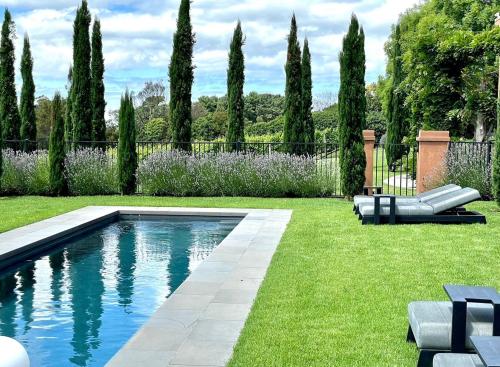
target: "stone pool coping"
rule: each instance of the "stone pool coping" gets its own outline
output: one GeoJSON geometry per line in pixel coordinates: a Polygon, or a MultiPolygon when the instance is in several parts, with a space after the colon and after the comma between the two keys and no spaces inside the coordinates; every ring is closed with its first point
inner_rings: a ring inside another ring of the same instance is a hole
{"type": "Polygon", "coordinates": [[[0,261],[5,263],[9,259],[42,247],[48,243],[109,218],[119,215],[224,216],[243,217],[241,221],[235,228],[194,271],[108,363],[108,367],[144,366],[225,366],[230,358],[276,249],[291,218],[292,210],[230,209],[178,208],[163,208],[116,206],[95,206],[84,208],[0,234],[0,261]]]}

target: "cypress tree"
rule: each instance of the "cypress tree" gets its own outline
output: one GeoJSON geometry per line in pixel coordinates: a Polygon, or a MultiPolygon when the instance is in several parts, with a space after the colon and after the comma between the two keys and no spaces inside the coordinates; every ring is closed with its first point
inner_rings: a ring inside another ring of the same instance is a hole
{"type": "Polygon", "coordinates": [[[387,119],[388,123],[387,130],[387,141],[385,147],[388,165],[393,167],[401,158],[405,152],[405,147],[401,144],[404,137],[404,116],[402,104],[404,100],[399,89],[403,78],[400,39],[400,25],[398,24],[395,30],[393,42],[393,48],[391,57],[392,69],[392,75],[391,86],[388,91],[388,100],[387,119]]]}
{"type": "Polygon", "coordinates": [[[177,29],[173,39],[173,51],[169,68],[170,88],[170,119],[172,127],[173,148],[191,151],[192,124],[191,99],[194,76],[194,68],[192,62],[195,39],[192,29],[190,14],[190,0],[181,0],[177,24],[177,29]]]}
{"type": "Polygon", "coordinates": [[[315,128],[312,113],[312,81],[311,58],[307,37],[304,42],[304,46],[302,62],[302,119],[304,123],[304,142],[306,143],[307,151],[310,154],[314,153],[315,132],[315,128]]]}
{"type": "Polygon", "coordinates": [[[33,61],[31,53],[29,39],[26,34],[24,40],[24,45],[21,63],[21,72],[23,83],[22,87],[20,104],[21,122],[21,127],[20,136],[24,143],[23,150],[26,151],[31,151],[33,147],[30,143],[36,140],[37,133],[36,128],[35,101],[35,86],[33,78],[33,61]]]}
{"type": "Polygon", "coordinates": [[[92,136],[91,82],[91,71],[90,67],[91,59],[91,49],[89,31],[91,21],[91,17],[86,0],[83,0],[81,5],[78,9],[74,25],[73,48],[73,65],[72,94],[72,111],[73,133],[73,142],[77,144],[82,141],[90,141],[92,136]]]}
{"type": "Polygon", "coordinates": [[[71,65],[68,73],[68,82],[67,86],[68,94],[66,102],[65,126],[64,139],[67,145],[68,150],[69,149],[73,140],[73,107],[72,109],[73,103],[72,93],[73,91],[73,85],[72,81],[73,77],[73,69],[71,65]]]}
{"type": "Polygon", "coordinates": [[[339,118],[339,135],[340,157],[341,189],[344,195],[350,198],[357,194],[362,193],[365,180],[366,157],[364,151],[363,130],[366,124],[365,68],[364,33],[355,15],[353,14],[348,32],[343,41],[343,47],[339,57],[340,65],[339,118]]]}
{"type": "Polygon", "coordinates": [[[118,155],[118,169],[120,189],[123,195],[130,195],[135,193],[136,183],[136,173],[138,162],[137,163],[136,142],[135,116],[132,96],[127,91],[121,99],[119,114],[119,132],[118,155]]]}
{"type": "Polygon", "coordinates": [[[60,94],[56,93],[52,102],[51,121],[51,130],[49,144],[49,176],[51,192],[53,195],[58,196],[63,195],[67,193],[67,184],[64,171],[65,151],[64,136],[65,132],[62,100],[60,94]]]}
{"type": "Polygon", "coordinates": [[[284,124],[284,133],[283,137],[286,149],[291,154],[295,154],[300,153],[303,147],[301,144],[304,143],[304,127],[302,117],[302,79],[301,54],[300,45],[297,38],[297,26],[295,14],[294,13],[291,23],[291,28],[288,40],[287,62],[285,67],[286,75],[285,105],[284,124]]]}
{"type": "Polygon", "coordinates": [[[244,129],[244,85],[245,79],[244,68],[244,55],[242,49],[244,42],[243,34],[240,21],[236,26],[230,48],[229,59],[229,64],[227,80],[228,90],[228,131],[226,139],[229,144],[229,150],[234,150],[238,148],[236,143],[240,142],[244,142],[245,138],[244,129]]]}
{"type": "Polygon", "coordinates": [[[106,131],[105,116],[105,107],[106,105],[104,97],[105,89],[103,77],[105,69],[102,48],[102,39],[100,21],[96,19],[94,23],[92,37],[92,65],[91,69],[92,75],[91,85],[92,107],[92,142],[104,142],[106,139],[105,135],[106,131]]]}
{"type": "Polygon", "coordinates": [[[8,9],[6,9],[4,15],[4,20],[1,33],[0,52],[0,85],[1,89],[0,98],[0,119],[2,123],[2,134],[3,140],[20,140],[20,134],[21,120],[18,109],[15,82],[15,52],[13,40],[15,37],[15,25],[8,9]]]}

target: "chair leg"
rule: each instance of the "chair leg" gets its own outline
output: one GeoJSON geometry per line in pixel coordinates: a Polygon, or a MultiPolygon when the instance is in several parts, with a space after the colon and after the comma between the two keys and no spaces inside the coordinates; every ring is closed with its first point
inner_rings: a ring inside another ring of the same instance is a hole
{"type": "Polygon", "coordinates": [[[407,342],[410,343],[414,343],[416,342],[415,337],[412,330],[410,324],[408,327],[407,338],[407,342]]]}

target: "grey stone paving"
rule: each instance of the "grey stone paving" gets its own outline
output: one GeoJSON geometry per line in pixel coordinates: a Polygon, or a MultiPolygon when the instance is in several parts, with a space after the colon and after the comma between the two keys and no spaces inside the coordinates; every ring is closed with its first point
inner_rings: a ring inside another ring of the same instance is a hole
{"type": "Polygon", "coordinates": [[[225,366],[230,358],[276,249],[291,217],[291,210],[218,209],[122,207],[87,207],[5,233],[0,234],[0,263],[7,264],[9,259],[72,232],[86,227],[103,219],[122,214],[229,216],[244,216],[243,220],[212,253],[160,307],[147,322],[108,363],[107,367],[150,366],[186,366],[225,366]]]}

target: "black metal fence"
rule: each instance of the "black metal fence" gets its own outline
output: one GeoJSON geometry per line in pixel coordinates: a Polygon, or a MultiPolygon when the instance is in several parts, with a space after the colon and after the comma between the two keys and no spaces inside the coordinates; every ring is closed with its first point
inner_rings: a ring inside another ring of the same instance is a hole
{"type": "Polygon", "coordinates": [[[388,163],[387,152],[388,144],[377,144],[374,149],[374,160],[373,164],[374,168],[374,185],[382,188],[384,193],[405,196],[412,196],[416,194],[416,180],[417,162],[418,144],[411,145],[403,144],[392,145],[395,150],[401,152],[401,158],[394,162],[388,163]]]}
{"type": "MultiPolygon", "coordinates": [[[[230,153],[242,154],[247,156],[258,155],[271,155],[277,153],[291,153],[308,157],[315,161],[317,173],[328,178],[332,185],[333,196],[342,196],[340,185],[340,174],[339,149],[337,144],[329,143],[293,143],[271,142],[238,142],[234,143],[220,142],[194,142],[190,143],[180,143],[184,147],[190,147],[190,153],[197,157],[230,153]]],[[[139,161],[144,160],[152,154],[160,152],[167,152],[176,150],[179,145],[172,142],[158,141],[142,141],[136,143],[136,150],[139,161]]],[[[83,141],[81,142],[66,142],[66,147],[70,150],[77,148],[92,148],[105,151],[107,156],[113,161],[117,159],[118,141],[97,142],[83,141]]],[[[10,140],[4,142],[4,149],[12,149],[16,151],[31,151],[35,153],[48,149],[48,140],[26,141],[10,140]]]]}
{"type": "Polygon", "coordinates": [[[487,142],[449,142],[449,153],[452,157],[459,158],[473,162],[477,162],[482,165],[486,169],[491,169],[493,158],[495,146],[494,142],[491,141],[487,142]]]}

